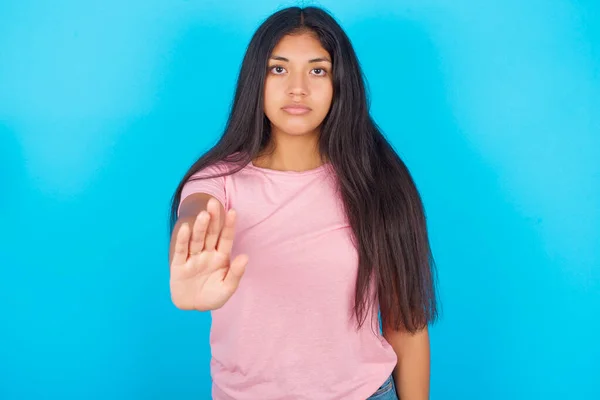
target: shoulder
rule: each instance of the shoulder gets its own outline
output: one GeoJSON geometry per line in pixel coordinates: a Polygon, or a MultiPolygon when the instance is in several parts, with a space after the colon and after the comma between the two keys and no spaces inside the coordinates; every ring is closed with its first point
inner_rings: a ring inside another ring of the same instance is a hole
{"type": "Polygon", "coordinates": [[[200,169],[190,176],[197,178],[202,177],[209,177],[226,174],[230,171],[230,167],[227,162],[221,161],[216,162],[200,168],[200,169]]]}

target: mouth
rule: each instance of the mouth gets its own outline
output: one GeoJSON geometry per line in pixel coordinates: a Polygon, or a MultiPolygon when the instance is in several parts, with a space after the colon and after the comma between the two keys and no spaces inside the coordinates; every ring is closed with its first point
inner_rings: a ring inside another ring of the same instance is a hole
{"type": "Polygon", "coordinates": [[[307,113],[311,111],[311,108],[307,106],[298,104],[296,105],[289,105],[282,107],[282,110],[290,114],[295,115],[302,115],[307,113]]]}

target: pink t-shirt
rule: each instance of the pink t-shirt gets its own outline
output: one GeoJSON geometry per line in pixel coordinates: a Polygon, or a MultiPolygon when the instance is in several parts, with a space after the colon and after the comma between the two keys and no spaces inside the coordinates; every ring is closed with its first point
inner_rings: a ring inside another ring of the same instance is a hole
{"type": "MultiPolygon", "coordinates": [[[[332,174],[327,165],[306,172],[287,172],[258,168],[251,163],[231,176],[188,182],[183,189],[182,199],[193,193],[207,193],[219,200],[227,210],[234,208],[237,212],[236,237],[232,257],[242,253],[249,255],[249,262],[238,289],[223,307],[212,312],[211,343],[211,373],[213,380],[212,395],[215,400],[363,400],[376,391],[391,373],[397,361],[394,351],[380,333],[375,307],[361,329],[357,331],[352,312],[358,257],[350,236],[351,229],[345,216],[332,174]]],[[[201,171],[198,175],[222,171],[224,166],[220,164],[201,171]]]]}

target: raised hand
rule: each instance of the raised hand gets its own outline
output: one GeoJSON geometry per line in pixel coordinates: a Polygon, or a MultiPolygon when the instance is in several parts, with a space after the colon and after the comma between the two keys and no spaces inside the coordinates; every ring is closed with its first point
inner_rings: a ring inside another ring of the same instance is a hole
{"type": "Polygon", "coordinates": [[[230,258],[235,234],[235,223],[236,215],[234,210],[230,210],[226,215],[222,230],[219,225],[221,208],[220,203],[212,197],[208,202],[206,211],[199,212],[191,228],[187,222],[182,224],[175,238],[175,245],[171,265],[170,287],[172,300],[177,307],[182,309],[209,310],[214,310],[223,306],[236,290],[243,275],[248,259],[247,255],[240,255],[230,262],[230,258]]]}

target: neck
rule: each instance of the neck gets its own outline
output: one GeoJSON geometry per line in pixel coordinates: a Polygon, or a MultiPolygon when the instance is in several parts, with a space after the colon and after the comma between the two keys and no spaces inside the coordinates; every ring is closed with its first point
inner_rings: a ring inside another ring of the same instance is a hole
{"type": "Polygon", "coordinates": [[[264,154],[259,155],[253,162],[258,167],[282,171],[290,171],[301,172],[317,168],[323,164],[319,154],[318,145],[318,137],[315,135],[308,136],[282,135],[273,135],[271,145],[265,150],[264,154]]]}

